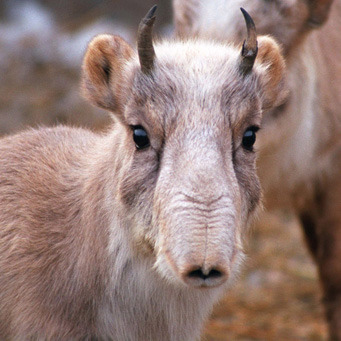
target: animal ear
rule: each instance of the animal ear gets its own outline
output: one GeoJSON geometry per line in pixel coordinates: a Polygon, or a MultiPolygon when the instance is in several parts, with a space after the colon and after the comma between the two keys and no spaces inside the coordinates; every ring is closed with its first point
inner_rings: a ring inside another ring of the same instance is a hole
{"type": "Polygon", "coordinates": [[[318,27],[322,25],[328,18],[328,17],[333,0],[309,0],[310,14],[308,21],[308,24],[312,27],[318,27]]]}
{"type": "Polygon", "coordinates": [[[173,11],[175,27],[175,32],[177,36],[184,37],[188,36],[192,30],[193,24],[196,20],[197,16],[197,12],[199,8],[199,0],[185,0],[187,1],[179,0],[173,0],[173,11]]]}
{"type": "Polygon", "coordinates": [[[260,36],[258,39],[258,54],[255,63],[255,71],[259,74],[262,94],[262,105],[263,109],[268,109],[280,105],[286,98],[288,94],[285,78],[285,62],[279,46],[271,37],[265,36],[260,36]]]}
{"type": "Polygon", "coordinates": [[[92,40],[89,44],[84,59],[82,67],[82,86],[84,95],[94,104],[102,108],[112,111],[121,111],[124,99],[122,91],[122,87],[125,77],[125,65],[132,57],[134,53],[133,49],[121,37],[110,35],[99,35],[92,40]]]}

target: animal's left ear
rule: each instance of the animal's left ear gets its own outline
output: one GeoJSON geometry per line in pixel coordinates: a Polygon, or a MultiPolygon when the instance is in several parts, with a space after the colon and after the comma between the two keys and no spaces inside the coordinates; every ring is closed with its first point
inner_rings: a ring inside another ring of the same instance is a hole
{"type": "Polygon", "coordinates": [[[328,17],[333,0],[309,0],[308,5],[310,9],[310,15],[308,21],[309,26],[314,27],[312,28],[318,27],[325,23],[325,22],[328,18],[328,17]]]}
{"type": "Polygon", "coordinates": [[[258,39],[258,54],[256,58],[254,68],[256,73],[258,73],[261,87],[262,108],[265,110],[280,105],[284,101],[288,94],[285,78],[285,62],[278,44],[271,37],[265,36],[260,36],[258,39]]]}

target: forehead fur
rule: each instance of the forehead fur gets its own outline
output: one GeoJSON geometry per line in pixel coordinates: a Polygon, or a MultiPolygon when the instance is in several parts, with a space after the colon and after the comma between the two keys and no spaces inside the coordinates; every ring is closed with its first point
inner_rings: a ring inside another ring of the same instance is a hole
{"type": "Polygon", "coordinates": [[[240,57],[240,50],[230,45],[218,44],[213,42],[194,40],[190,42],[186,41],[162,42],[155,45],[156,59],[154,73],[155,81],[163,81],[165,77],[170,78],[175,82],[187,86],[187,83],[193,84],[194,81],[201,84],[205,89],[209,88],[213,88],[212,82],[206,82],[214,77],[217,85],[223,84],[227,78],[237,76],[238,68],[238,60],[240,57]]]}
{"type": "MultiPolygon", "coordinates": [[[[253,75],[244,78],[239,72],[240,54],[240,48],[230,45],[206,41],[198,41],[194,40],[189,43],[180,41],[155,43],[155,49],[156,57],[152,76],[147,76],[141,73],[137,57],[131,65],[135,79],[133,85],[134,100],[137,106],[150,108],[148,115],[151,115],[151,110],[156,115],[164,115],[166,109],[168,117],[176,115],[180,112],[195,112],[194,120],[200,120],[200,113],[205,117],[214,115],[218,119],[225,119],[221,109],[237,106],[242,110],[243,101],[249,103],[251,99],[255,102],[254,86],[257,78],[253,75]]],[[[134,111],[139,115],[143,114],[140,110],[134,111]]]]}
{"type": "Polygon", "coordinates": [[[162,42],[154,44],[158,62],[159,60],[161,65],[167,63],[177,64],[180,66],[186,66],[190,69],[197,69],[202,70],[204,66],[208,70],[213,70],[223,65],[216,65],[218,61],[231,64],[235,64],[240,54],[240,52],[235,46],[228,44],[217,43],[213,41],[195,40],[184,41],[162,42]],[[207,64],[208,59],[211,63],[207,64]]]}

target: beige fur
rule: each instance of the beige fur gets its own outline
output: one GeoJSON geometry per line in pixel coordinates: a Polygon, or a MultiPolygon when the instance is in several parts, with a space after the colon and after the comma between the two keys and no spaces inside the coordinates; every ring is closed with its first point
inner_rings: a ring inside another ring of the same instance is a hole
{"type": "Polygon", "coordinates": [[[259,33],[273,35],[280,43],[287,60],[287,79],[290,92],[286,103],[264,114],[258,145],[260,156],[258,164],[260,180],[265,191],[266,203],[268,207],[292,207],[301,220],[307,239],[308,245],[318,265],[325,296],[327,317],[329,322],[331,339],[341,341],[341,269],[340,265],[341,251],[341,184],[340,180],[341,168],[341,64],[338,57],[341,50],[340,28],[341,24],[341,0],[334,0],[281,0],[276,1],[230,0],[192,0],[188,2],[173,0],[177,35],[184,36],[207,38],[223,41],[239,41],[245,29],[233,16],[241,5],[251,14],[255,21],[259,33]]]}
{"type": "Polygon", "coordinates": [[[286,92],[283,86],[284,63],[275,41],[266,37],[259,38],[260,52],[253,70],[246,76],[239,73],[240,47],[225,44],[197,42],[163,42],[155,45],[156,59],[149,74],[142,73],[136,54],[128,44],[116,36],[103,35],[95,38],[89,45],[83,64],[83,88],[86,95],[93,103],[114,112],[117,119],[108,133],[100,135],[81,129],[62,127],[27,131],[0,140],[0,340],[7,340],[175,340],[197,340],[206,316],[238,272],[243,255],[242,239],[248,224],[260,202],[261,192],[255,169],[255,153],[242,147],[243,134],[251,126],[259,126],[263,108],[282,101],[286,92]],[[132,126],[142,125],[148,133],[151,146],[140,150],[135,148],[132,126]],[[213,269],[222,274],[204,279],[188,276],[197,269],[207,273],[213,269]]]}

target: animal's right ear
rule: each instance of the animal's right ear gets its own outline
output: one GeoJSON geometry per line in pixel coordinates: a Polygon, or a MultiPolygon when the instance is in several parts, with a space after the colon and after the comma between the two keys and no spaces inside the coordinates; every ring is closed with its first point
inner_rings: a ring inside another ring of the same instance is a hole
{"type": "Polygon", "coordinates": [[[82,78],[82,86],[84,95],[94,104],[102,108],[112,111],[120,111],[123,105],[124,97],[122,93],[122,85],[125,75],[125,66],[135,53],[128,43],[118,36],[108,35],[99,35],[90,42],[83,62],[82,69],[83,73],[82,78]]]}

